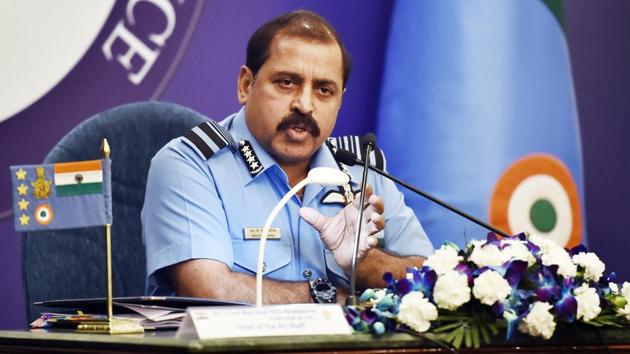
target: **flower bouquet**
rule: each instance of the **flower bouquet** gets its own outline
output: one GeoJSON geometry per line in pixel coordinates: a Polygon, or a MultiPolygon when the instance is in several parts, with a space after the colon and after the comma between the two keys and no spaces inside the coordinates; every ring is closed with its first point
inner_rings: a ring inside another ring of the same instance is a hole
{"type": "Polygon", "coordinates": [[[405,278],[396,280],[389,272],[383,276],[388,288],[365,290],[360,297],[360,305],[346,307],[347,320],[357,332],[369,332],[378,335],[399,330],[434,333],[442,340],[457,348],[462,346],[478,348],[482,343],[488,343],[500,333],[499,328],[505,328],[506,339],[510,339],[516,330],[529,335],[550,339],[559,323],[582,322],[596,327],[607,326],[623,327],[630,323],[630,283],[624,282],[621,288],[614,282],[614,272],[604,278],[605,264],[594,254],[581,245],[568,251],[552,241],[541,237],[522,234],[500,239],[491,232],[485,241],[477,240],[469,243],[463,251],[453,244],[445,244],[426,260],[421,269],[409,268],[405,278]]]}

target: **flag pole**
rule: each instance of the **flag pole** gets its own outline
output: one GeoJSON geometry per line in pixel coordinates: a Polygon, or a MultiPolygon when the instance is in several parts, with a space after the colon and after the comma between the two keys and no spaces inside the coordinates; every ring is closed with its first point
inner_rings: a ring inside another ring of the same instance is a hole
{"type": "MultiPolygon", "coordinates": [[[[139,323],[132,320],[118,319],[114,319],[113,314],[112,268],[111,223],[105,224],[106,250],[106,272],[107,294],[106,302],[107,312],[107,320],[102,322],[81,323],[77,328],[77,332],[98,333],[120,334],[137,333],[143,333],[144,329],[139,323]]],[[[111,152],[109,145],[106,138],[104,138],[101,145],[101,153],[104,159],[109,159],[111,152]]]]}
{"type": "MultiPolygon", "coordinates": [[[[107,294],[107,315],[108,321],[111,326],[113,318],[112,281],[112,265],[111,242],[111,224],[105,224],[106,248],[106,260],[107,294]]],[[[104,138],[101,147],[101,151],[103,158],[108,159],[110,158],[111,151],[108,143],[106,138],[104,138]]]]}

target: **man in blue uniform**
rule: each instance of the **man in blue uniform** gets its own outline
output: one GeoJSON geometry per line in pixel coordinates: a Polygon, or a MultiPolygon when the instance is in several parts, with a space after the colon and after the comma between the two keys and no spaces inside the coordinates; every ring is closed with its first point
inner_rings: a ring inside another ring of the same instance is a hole
{"type": "MultiPolygon", "coordinates": [[[[336,285],[339,302],[346,296],[358,211],[364,212],[357,281],[360,287],[383,286],[382,276],[387,270],[399,278],[405,274],[405,267],[420,266],[433,249],[420,224],[392,182],[372,173],[368,181],[372,189],[366,195],[367,205],[360,209],[352,192],[358,190],[362,171],[360,167],[345,167],[334,160],[332,149],[351,146],[348,139],[328,139],[334,127],[350,70],[350,58],[335,31],[323,18],[309,11],[296,11],[278,17],[259,28],[248,43],[246,64],[239,69],[238,98],[243,108],[220,123],[205,123],[167,144],[152,160],[142,215],[143,233],[147,251],[148,287],[149,294],[205,297],[233,301],[254,302],[257,253],[262,226],[276,203],[314,167],[340,168],[351,176],[351,184],[342,188],[309,185],[289,201],[272,225],[265,258],[263,303],[310,302],[319,298],[312,288],[314,280],[336,285]]],[[[377,151],[375,161],[384,161],[377,151]]]]}

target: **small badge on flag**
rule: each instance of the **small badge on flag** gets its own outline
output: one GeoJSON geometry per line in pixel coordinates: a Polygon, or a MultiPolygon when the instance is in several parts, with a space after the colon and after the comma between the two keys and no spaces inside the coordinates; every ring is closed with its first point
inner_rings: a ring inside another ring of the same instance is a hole
{"type": "Polygon", "coordinates": [[[14,221],[16,231],[33,231],[98,226],[112,224],[111,187],[111,161],[107,159],[98,160],[49,164],[10,166],[12,185],[14,221]]]}

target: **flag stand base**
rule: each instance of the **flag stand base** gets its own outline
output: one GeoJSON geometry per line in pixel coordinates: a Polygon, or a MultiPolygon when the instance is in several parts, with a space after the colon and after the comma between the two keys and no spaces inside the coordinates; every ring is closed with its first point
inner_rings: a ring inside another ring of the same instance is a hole
{"type": "Polygon", "coordinates": [[[121,334],[144,333],[144,328],[137,322],[132,320],[118,319],[114,319],[107,321],[97,321],[83,322],[78,325],[76,331],[80,333],[91,333],[114,334],[121,334]]]}

